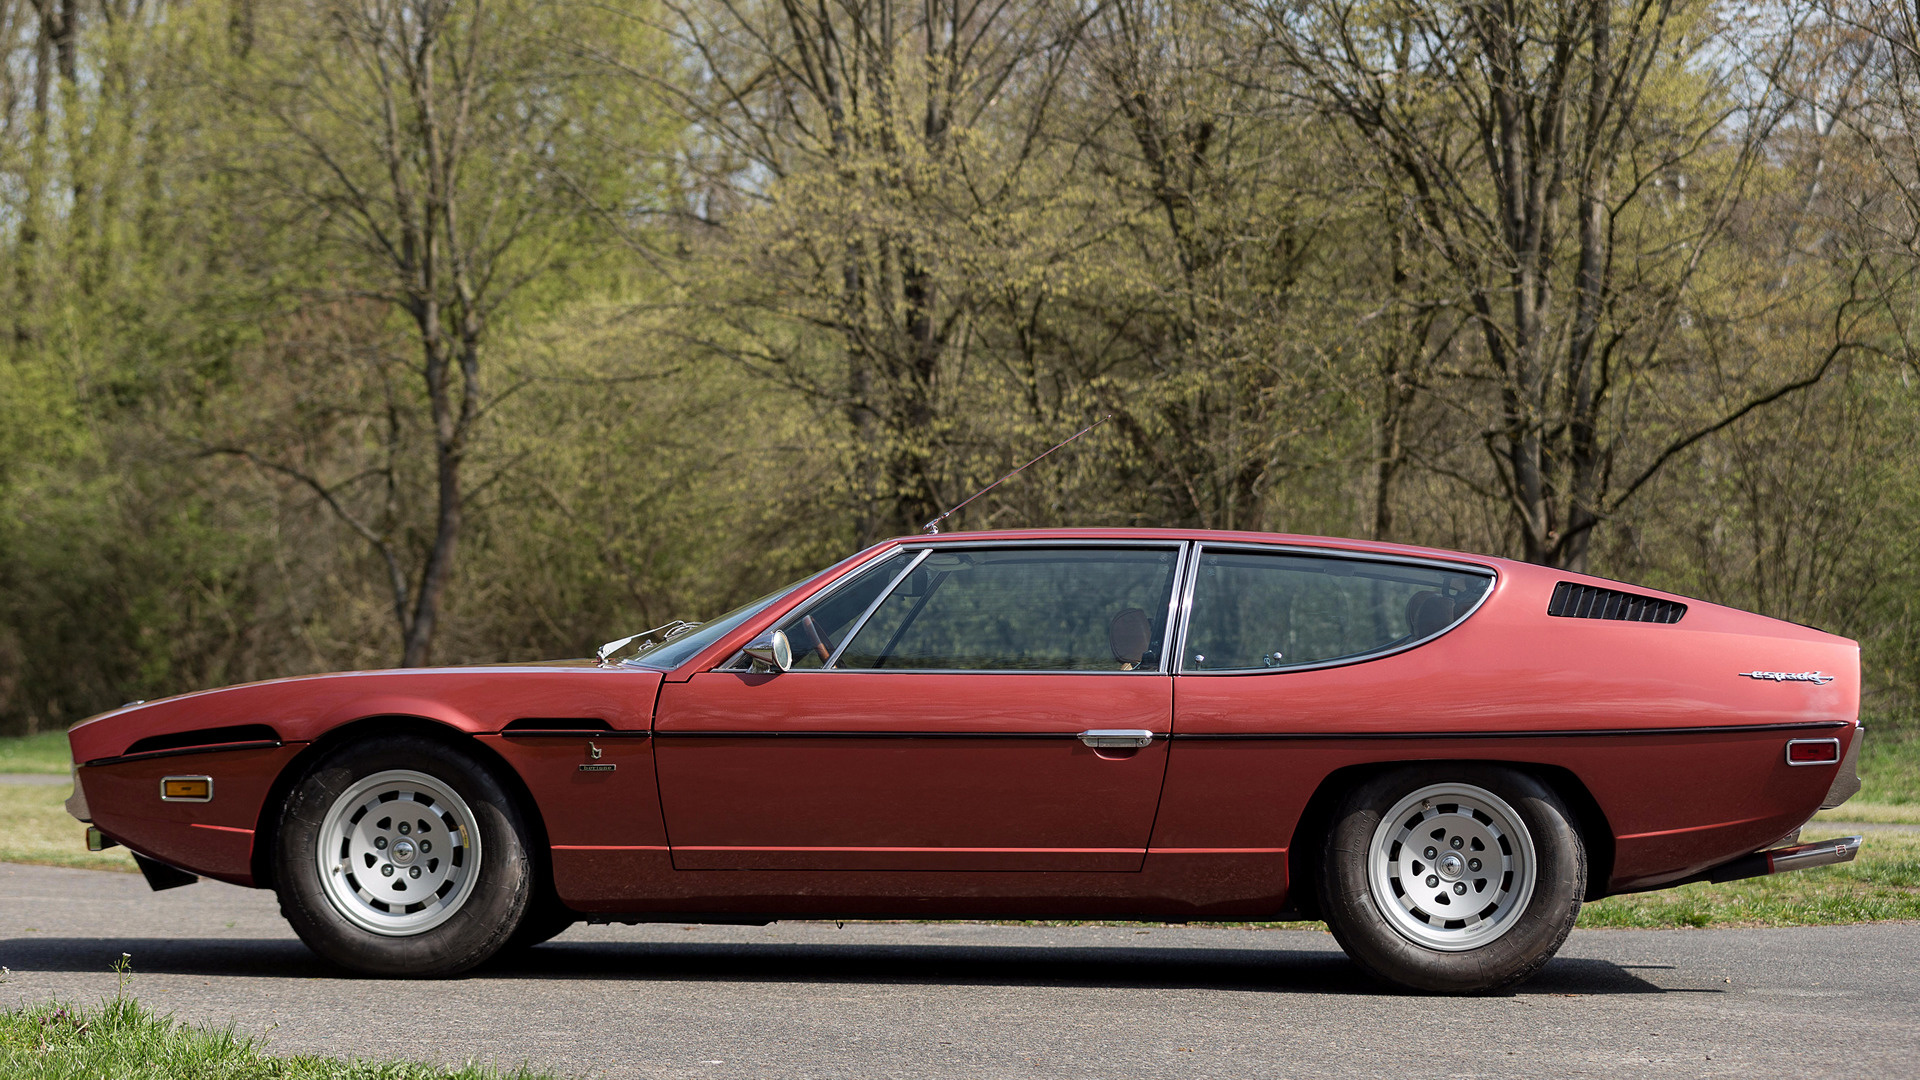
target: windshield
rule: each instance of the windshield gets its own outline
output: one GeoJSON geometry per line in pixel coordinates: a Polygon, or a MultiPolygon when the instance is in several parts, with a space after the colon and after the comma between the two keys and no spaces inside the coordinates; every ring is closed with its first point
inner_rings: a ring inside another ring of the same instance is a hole
{"type": "Polygon", "coordinates": [[[701,625],[695,630],[673,639],[636,657],[621,662],[628,665],[665,670],[677,667],[782,597],[819,576],[815,574],[777,590],[701,625]]]}

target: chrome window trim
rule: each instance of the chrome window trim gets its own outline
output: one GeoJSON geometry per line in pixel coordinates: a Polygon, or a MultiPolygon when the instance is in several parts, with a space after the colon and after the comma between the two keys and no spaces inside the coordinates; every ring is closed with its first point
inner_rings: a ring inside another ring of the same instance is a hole
{"type": "MultiPolygon", "coordinates": [[[[888,551],[850,566],[831,584],[774,619],[768,630],[778,625],[794,614],[825,600],[845,588],[866,571],[896,554],[907,553],[903,547],[896,546],[888,551]]],[[[740,664],[745,657],[744,646],[708,670],[716,672],[727,671],[747,671],[751,667],[740,664]]],[[[919,558],[912,558],[904,569],[891,580],[881,594],[883,598],[898,582],[901,576],[918,564],[919,558]]],[[[793,586],[796,590],[827,571],[823,570],[793,586]]],[[[828,669],[827,664],[819,669],[797,669],[783,674],[814,672],[828,669]]],[[[863,621],[874,610],[871,606],[860,616],[863,621]]],[[[625,666],[633,661],[620,661],[625,666]]],[[[646,669],[658,671],[671,669],[646,669]]]]}
{"type": "Polygon", "coordinates": [[[1183,673],[1184,663],[1191,617],[1193,595],[1196,585],[1199,566],[1204,553],[1200,542],[1190,542],[1183,580],[1177,585],[1175,602],[1178,619],[1177,650],[1170,658],[1169,670],[1176,675],[1183,673]]]}
{"type": "Polygon", "coordinates": [[[1037,547],[1071,549],[1136,547],[1143,548],[1174,549],[1191,545],[1194,541],[1180,537],[1154,538],[1091,538],[1011,539],[1007,540],[983,539],[950,540],[932,537],[904,539],[899,546],[909,550],[940,548],[966,549],[987,547],[1008,549],[1037,547]]]}
{"type": "MultiPolygon", "coordinates": [[[[857,671],[869,674],[924,675],[1061,675],[1134,677],[1171,674],[1170,651],[1163,641],[1160,663],[1156,669],[1129,671],[1092,671],[1077,669],[837,669],[841,655],[902,580],[936,549],[975,549],[1050,548],[1054,549],[1133,548],[1168,550],[1176,554],[1164,638],[1173,640],[1176,629],[1183,629],[1183,621],[1178,623],[1181,581],[1187,569],[1194,542],[1176,539],[1104,539],[921,541],[902,543],[901,550],[916,550],[920,553],[887,587],[843,639],[826,665],[815,671],[857,671]]],[[[808,673],[804,671],[789,671],[786,675],[808,673]]]]}
{"type": "MultiPolygon", "coordinates": [[[[905,578],[927,558],[929,553],[928,549],[920,549],[882,590],[857,619],[827,660],[818,671],[839,671],[836,666],[844,651],[857,636],[878,609],[905,578]]],[[[911,547],[902,544],[901,551],[913,551],[911,547]]]]}
{"type": "Polygon", "coordinates": [[[1192,560],[1194,571],[1189,582],[1183,612],[1179,662],[1174,674],[1216,677],[1270,676],[1348,666],[1400,654],[1432,643],[1465,623],[1492,597],[1500,582],[1499,572],[1491,566],[1443,559],[1358,552],[1313,546],[1297,545],[1195,541],[1197,550],[1192,560]],[[1188,671],[1186,667],[1186,629],[1191,620],[1193,599],[1200,563],[1208,551],[1236,552],[1269,555],[1295,555],[1407,566],[1483,576],[1489,580],[1488,586],[1470,609],[1437,633],[1393,647],[1320,661],[1283,667],[1188,671]]]}

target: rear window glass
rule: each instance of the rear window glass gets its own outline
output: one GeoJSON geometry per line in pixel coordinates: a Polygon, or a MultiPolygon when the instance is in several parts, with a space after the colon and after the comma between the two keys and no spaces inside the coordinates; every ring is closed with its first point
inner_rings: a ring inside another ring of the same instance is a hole
{"type": "Polygon", "coordinates": [[[1491,576],[1450,569],[1292,554],[1207,550],[1199,561],[1183,668],[1189,672],[1249,671],[1314,665],[1403,648],[1440,635],[1471,611],[1492,584],[1491,576]]]}

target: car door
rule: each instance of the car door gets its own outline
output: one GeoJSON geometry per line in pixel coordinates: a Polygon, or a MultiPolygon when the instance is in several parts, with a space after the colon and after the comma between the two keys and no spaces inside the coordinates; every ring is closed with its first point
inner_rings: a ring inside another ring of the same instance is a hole
{"type": "Polygon", "coordinates": [[[796,665],[784,674],[751,669],[741,660],[664,687],[655,721],[656,757],[663,810],[676,869],[1137,871],[1143,862],[1166,765],[1172,693],[1164,649],[1184,547],[1178,544],[1038,545],[934,544],[874,566],[784,620],[796,665]]]}
{"type": "Polygon", "coordinates": [[[1206,543],[1194,556],[1187,617],[1181,640],[1175,727],[1179,733],[1156,830],[1154,848],[1235,854],[1251,866],[1286,853],[1295,825],[1321,780],[1332,770],[1368,760],[1390,760],[1399,736],[1433,717],[1436,706],[1474,699],[1448,690],[1472,671],[1459,666],[1459,654],[1437,654],[1426,646],[1458,627],[1485,599],[1496,579],[1490,569],[1432,559],[1288,550],[1266,546],[1206,543]]]}

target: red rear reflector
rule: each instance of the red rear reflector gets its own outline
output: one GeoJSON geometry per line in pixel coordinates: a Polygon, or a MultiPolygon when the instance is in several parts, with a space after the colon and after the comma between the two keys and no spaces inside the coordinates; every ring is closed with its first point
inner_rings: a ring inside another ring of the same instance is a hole
{"type": "Polygon", "coordinates": [[[1787,743],[1786,756],[1789,765],[1817,765],[1837,763],[1840,759],[1839,741],[1836,737],[1826,739],[1801,739],[1791,740],[1787,743]]]}

